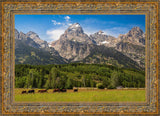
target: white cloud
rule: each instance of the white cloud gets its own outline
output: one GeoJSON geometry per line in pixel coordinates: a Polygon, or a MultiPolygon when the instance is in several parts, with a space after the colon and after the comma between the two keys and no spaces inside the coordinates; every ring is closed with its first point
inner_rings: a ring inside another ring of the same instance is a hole
{"type": "Polygon", "coordinates": [[[64,17],[65,21],[63,22],[59,22],[55,20],[52,20],[53,24],[56,25],[68,26],[71,25],[71,21],[69,20],[72,19],[68,16],[66,16],[64,17]]]}
{"type": "Polygon", "coordinates": [[[47,30],[46,34],[47,34],[52,41],[58,40],[61,34],[62,35],[64,33],[65,29],[62,29],[58,28],[60,29],[47,30]]]}
{"type": "Polygon", "coordinates": [[[53,24],[56,25],[61,25],[63,23],[59,22],[55,21],[57,20],[52,20],[53,24]]]}
{"type": "Polygon", "coordinates": [[[73,24],[71,22],[70,19],[72,19],[68,16],[66,16],[64,17],[65,21],[65,22],[63,26],[67,27],[73,24]]]}
{"type": "Polygon", "coordinates": [[[65,16],[64,18],[67,22],[71,19],[70,18],[69,16],[65,16]]]}

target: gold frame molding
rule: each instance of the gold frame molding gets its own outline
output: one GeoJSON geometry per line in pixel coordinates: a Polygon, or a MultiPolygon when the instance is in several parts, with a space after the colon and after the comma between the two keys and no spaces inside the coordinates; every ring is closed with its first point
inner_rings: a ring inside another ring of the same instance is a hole
{"type": "Polygon", "coordinates": [[[2,47],[2,92],[2,114],[158,114],[158,2],[2,2],[2,47]],[[14,101],[14,89],[13,91],[14,85],[14,53],[14,14],[142,14],[146,16],[146,51],[145,49],[146,58],[145,63],[146,61],[146,101],[144,102],[99,102],[91,102],[93,103],[86,102],[68,103],[50,102],[52,103],[47,102],[25,103],[19,103],[14,101]]]}

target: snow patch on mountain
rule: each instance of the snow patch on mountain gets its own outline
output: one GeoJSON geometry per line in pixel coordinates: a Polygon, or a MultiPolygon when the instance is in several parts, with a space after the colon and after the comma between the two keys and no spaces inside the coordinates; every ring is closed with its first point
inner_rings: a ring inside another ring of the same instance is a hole
{"type": "Polygon", "coordinates": [[[111,43],[107,41],[103,41],[103,42],[100,43],[102,44],[107,44],[111,43]]]}
{"type": "Polygon", "coordinates": [[[102,35],[106,35],[103,31],[99,31],[98,34],[102,35]]]}
{"type": "Polygon", "coordinates": [[[74,29],[82,26],[79,25],[81,24],[76,23],[72,25],[71,24],[70,29],[74,29]]]}

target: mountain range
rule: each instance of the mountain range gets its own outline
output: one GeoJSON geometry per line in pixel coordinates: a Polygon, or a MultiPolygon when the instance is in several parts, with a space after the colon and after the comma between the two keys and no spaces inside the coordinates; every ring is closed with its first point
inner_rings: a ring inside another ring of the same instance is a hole
{"type": "Polygon", "coordinates": [[[48,43],[48,42],[41,39],[36,33],[31,31],[25,34],[23,32],[19,32],[15,29],[15,57],[16,64],[31,64],[35,65],[58,64],[63,64],[80,62],[81,63],[88,63],[105,64],[117,66],[121,67],[141,69],[144,70],[145,62],[145,33],[138,27],[133,27],[128,33],[119,35],[117,38],[109,35],[107,35],[102,31],[95,32],[94,34],[88,35],[83,31],[83,29],[79,23],[74,23],[68,27],[60,37],[58,40],[48,43]]]}

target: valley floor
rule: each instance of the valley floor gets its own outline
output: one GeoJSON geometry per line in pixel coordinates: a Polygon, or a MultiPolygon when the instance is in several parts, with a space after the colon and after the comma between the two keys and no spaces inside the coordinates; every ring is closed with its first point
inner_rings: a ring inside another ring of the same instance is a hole
{"type": "Polygon", "coordinates": [[[73,92],[73,90],[71,89],[66,92],[60,93],[62,92],[58,93],[57,92],[53,93],[53,89],[48,90],[48,93],[38,93],[38,89],[35,89],[35,93],[33,94],[21,94],[21,92],[25,89],[20,89],[16,88],[15,91],[15,101],[18,102],[103,102],[101,101],[106,102],[145,102],[145,89],[129,89],[123,90],[125,89],[120,90],[114,89],[111,90],[107,89],[93,89],[95,90],[88,89],[90,90],[84,89],[79,89],[78,92],[73,92]]]}

